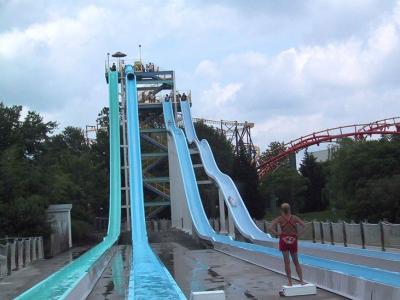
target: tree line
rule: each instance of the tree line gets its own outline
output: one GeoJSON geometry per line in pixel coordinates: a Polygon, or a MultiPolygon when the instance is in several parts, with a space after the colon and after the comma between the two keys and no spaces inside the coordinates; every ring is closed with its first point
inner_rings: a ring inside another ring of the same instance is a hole
{"type": "MultiPolygon", "coordinates": [[[[69,126],[59,131],[57,123],[52,121],[46,122],[40,114],[30,111],[22,116],[22,105],[7,106],[0,102],[0,210],[0,236],[25,236],[51,233],[45,211],[49,204],[72,203],[73,231],[78,238],[83,232],[92,230],[95,217],[108,217],[109,177],[109,147],[107,118],[103,119],[102,129],[98,130],[95,140],[89,143],[85,140],[84,131],[80,128],[69,126]]],[[[295,212],[309,212],[330,209],[344,209],[349,217],[358,220],[377,221],[383,219],[393,222],[400,222],[400,143],[399,137],[384,137],[376,141],[354,141],[346,138],[340,142],[330,161],[320,163],[310,154],[306,152],[298,170],[294,169],[289,160],[283,161],[277,170],[259,179],[257,175],[256,166],[246,148],[240,144],[238,152],[220,131],[201,123],[196,123],[196,128],[199,138],[208,140],[221,170],[233,178],[253,218],[261,218],[282,202],[290,202],[295,212]]],[[[206,208],[210,214],[217,215],[215,189],[207,188],[201,191],[206,208]]],[[[273,142],[262,155],[275,155],[283,147],[283,143],[273,142]]],[[[99,115],[107,116],[107,107],[99,115]]],[[[167,163],[162,165],[167,168],[167,163]]]]}
{"type": "MultiPolygon", "coordinates": [[[[260,183],[260,190],[270,209],[282,202],[290,202],[296,212],[312,212],[328,209],[333,210],[343,210],[347,218],[357,221],[367,220],[373,222],[384,220],[400,223],[400,200],[399,196],[400,188],[400,141],[399,136],[383,136],[378,140],[355,140],[347,138],[339,141],[333,150],[331,159],[325,162],[318,162],[314,156],[306,151],[300,165],[299,170],[290,167],[286,159],[280,163],[280,167],[275,171],[265,176],[260,183]]],[[[283,143],[273,142],[265,153],[266,155],[283,147],[283,143]]]]}
{"type": "Polygon", "coordinates": [[[6,106],[0,102],[0,179],[0,236],[20,236],[45,235],[50,233],[49,225],[46,219],[46,210],[49,204],[66,203],[72,203],[73,230],[76,236],[90,226],[94,216],[107,215],[108,207],[108,130],[98,131],[96,140],[91,144],[86,143],[83,129],[75,127],[67,127],[60,132],[56,133],[58,126],[56,122],[45,122],[40,114],[30,111],[22,117],[22,106],[6,106]]]}

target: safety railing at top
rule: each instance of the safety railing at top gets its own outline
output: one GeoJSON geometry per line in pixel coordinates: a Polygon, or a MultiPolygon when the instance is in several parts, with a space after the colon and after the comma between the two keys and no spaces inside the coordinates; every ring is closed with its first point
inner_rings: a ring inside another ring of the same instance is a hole
{"type": "Polygon", "coordinates": [[[166,69],[162,67],[151,62],[144,62],[139,59],[131,59],[123,57],[124,58],[111,58],[105,61],[105,70],[108,71],[108,70],[123,71],[126,65],[130,65],[134,66],[135,72],[157,72],[161,70],[166,70],[166,69]],[[114,68],[115,65],[115,70],[114,68]]]}
{"type": "Polygon", "coordinates": [[[248,127],[252,128],[254,127],[254,123],[245,121],[245,122],[232,121],[226,120],[212,120],[201,118],[193,118],[194,123],[195,122],[199,122],[212,125],[226,125],[242,127],[248,127]]]}
{"type": "Polygon", "coordinates": [[[144,103],[160,103],[163,101],[169,101],[174,100],[171,102],[175,103],[179,103],[182,97],[182,95],[186,95],[187,100],[191,105],[192,101],[191,90],[176,90],[175,93],[175,97],[172,97],[172,95],[168,93],[164,92],[162,92],[155,94],[151,91],[139,91],[138,96],[139,104],[144,103]]]}

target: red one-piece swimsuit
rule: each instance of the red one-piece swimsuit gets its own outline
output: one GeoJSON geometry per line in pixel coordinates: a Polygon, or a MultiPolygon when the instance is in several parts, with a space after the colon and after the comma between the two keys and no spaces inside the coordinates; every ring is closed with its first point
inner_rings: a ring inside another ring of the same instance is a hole
{"type": "MultiPolygon", "coordinates": [[[[297,235],[296,233],[290,234],[285,233],[281,233],[279,239],[279,250],[282,251],[289,251],[292,253],[297,253],[298,249],[297,235]]],[[[285,221],[287,222],[281,225],[282,230],[285,226],[289,225],[296,229],[296,225],[292,223],[292,217],[291,215],[287,221],[284,217],[285,221]]]]}

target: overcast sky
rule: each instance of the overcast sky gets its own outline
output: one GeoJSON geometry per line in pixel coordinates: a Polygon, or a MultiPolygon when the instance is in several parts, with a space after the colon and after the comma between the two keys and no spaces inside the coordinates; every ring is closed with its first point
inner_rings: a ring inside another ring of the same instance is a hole
{"type": "Polygon", "coordinates": [[[164,69],[175,69],[178,89],[192,89],[194,116],[212,119],[223,119],[255,122],[254,141],[263,148],[272,140],[288,141],[308,133],[330,127],[370,121],[400,115],[400,1],[379,0],[263,1],[166,1],[60,1],[0,0],[0,100],[7,105],[18,104],[39,112],[48,120],[57,120],[61,126],[94,124],[97,113],[107,102],[107,87],[104,77],[104,61],[107,52],[122,51],[135,59],[138,55],[137,45],[142,44],[144,61],[153,61],[164,69]]]}

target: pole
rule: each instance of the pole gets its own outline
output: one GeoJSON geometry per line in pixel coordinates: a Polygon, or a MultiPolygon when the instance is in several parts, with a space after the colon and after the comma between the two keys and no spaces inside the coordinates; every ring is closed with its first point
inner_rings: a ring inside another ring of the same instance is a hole
{"type": "Polygon", "coordinates": [[[312,226],[312,235],[313,243],[316,243],[316,235],[314,221],[311,222],[312,226]]]}
{"type": "Polygon", "coordinates": [[[141,44],[139,44],[139,59],[142,64],[141,53],[141,44]]]}
{"type": "Polygon", "coordinates": [[[381,220],[379,223],[380,231],[381,243],[381,247],[382,251],[383,251],[387,250],[385,248],[385,241],[384,230],[383,223],[381,220]]]}
{"type": "Polygon", "coordinates": [[[360,229],[361,239],[362,249],[365,249],[365,233],[364,228],[363,224],[364,225],[362,221],[360,223],[360,229]]]}
{"type": "Polygon", "coordinates": [[[320,232],[321,242],[323,245],[324,243],[324,234],[322,221],[319,221],[320,232]]]}
{"type": "Polygon", "coordinates": [[[226,227],[225,212],[225,207],[224,198],[223,194],[219,188],[218,187],[219,201],[219,213],[220,229],[220,233],[224,233],[223,234],[227,233],[226,227]]]}
{"type": "Polygon", "coordinates": [[[332,246],[333,244],[334,246],[334,237],[333,226],[332,222],[329,222],[330,236],[332,246]]]}
{"type": "Polygon", "coordinates": [[[178,108],[178,103],[177,103],[175,95],[176,95],[176,91],[175,74],[175,70],[174,72],[173,70],[172,75],[173,86],[170,93],[172,93],[172,97],[171,100],[174,105],[174,116],[175,120],[177,120],[178,108]]]}

